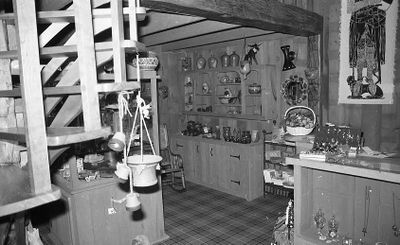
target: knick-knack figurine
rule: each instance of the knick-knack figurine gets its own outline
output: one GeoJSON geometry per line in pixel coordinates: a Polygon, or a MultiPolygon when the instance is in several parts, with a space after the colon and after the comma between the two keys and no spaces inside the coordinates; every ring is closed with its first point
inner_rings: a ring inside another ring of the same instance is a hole
{"type": "Polygon", "coordinates": [[[332,239],[336,238],[337,237],[338,227],[338,222],[336,220],[334,214],[329,221],[328,224],[328,236],[332,239]]]}

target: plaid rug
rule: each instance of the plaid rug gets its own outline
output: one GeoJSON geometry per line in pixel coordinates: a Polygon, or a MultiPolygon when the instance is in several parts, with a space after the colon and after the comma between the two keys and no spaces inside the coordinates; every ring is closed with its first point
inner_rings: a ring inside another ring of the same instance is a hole
{"type": "Polygon", "coordinates": [[[187,192],[179,193],[166,186],[163,187],[163,195],[165,222],[165,229],[170,238],[156,245],[183,244],[214,244],[239,245],[244,244],[248,245],[259,244],[270,244],[272,240],[272,235],[273,227],[278,216],[282,215],[285,211],[288,202],[287,198],[278,196],[268,195],[249,202],[243,199],[199,185],[193,183],[187,182],[187,192]]]}

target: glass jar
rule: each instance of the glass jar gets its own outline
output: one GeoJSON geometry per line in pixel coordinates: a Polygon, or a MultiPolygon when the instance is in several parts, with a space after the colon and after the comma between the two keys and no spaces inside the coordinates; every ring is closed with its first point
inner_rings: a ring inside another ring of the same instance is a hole
{"type": "Polygon", "coordinates": [[[229,127],[223,127],[223,137],[225,141],[230,141],[231,139],[231,128],[229,127]]]}

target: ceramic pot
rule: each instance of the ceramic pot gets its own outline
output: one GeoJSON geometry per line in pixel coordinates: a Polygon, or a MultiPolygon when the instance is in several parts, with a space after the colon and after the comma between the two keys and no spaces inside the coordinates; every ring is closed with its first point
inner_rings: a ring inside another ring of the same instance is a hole
{"type": "Polygon", "coordinates": [[[217,68],[218,61],[217,57],[216,59],[213,55],[208,59],[208,66],[210,69],[214,69],[217,68]]]}
{"type": "Polygon", "coordinates": [[[221,58],[221,63],[222,67],[228,67],[230,63],[230,56],[226,53],[222,55],[221,58]]]}
{"type": "Polygon", "coordinates": [[[237,67],[239,66],[240,60],[240,59],[239,55],[236,54],[234,50],[233,52],[230,56],[229,59],[230,57],[230,66],[237,67]]]}
{"type": "Polygon", "coordinates": [[[206,64],[206,62],[205,57],[204,59],[201,55],[197,60],[196,64],[197,68],[197,69],[201,70],[205,68],[206,64]]]}

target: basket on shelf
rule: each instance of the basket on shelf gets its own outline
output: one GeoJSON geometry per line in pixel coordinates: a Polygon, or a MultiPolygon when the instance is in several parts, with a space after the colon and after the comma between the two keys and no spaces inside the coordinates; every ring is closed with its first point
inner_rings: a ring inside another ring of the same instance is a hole
{"type": "Polygon", "coordinates": [[[316,116],[314,112],[311,108],[304,106],[294,106],[287,109],[284,116],[285,124],[286,128],[286,132],[292,135],[307,135],[311,133],[315,127],[316,121],[316,116]]]}
{"type": "MultiPolygon", "coordinates": [[[[142,57],[144,58],[139,58],[139,68],[142,70],[155,70],[157,67],[159,62],[157,57],[142,57]]],[[[135,68],[137,65],[136,59],[135,57],[132,61],[132,64],[135,68]]]]}

